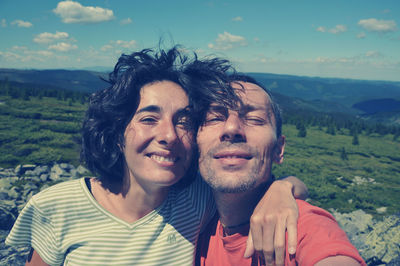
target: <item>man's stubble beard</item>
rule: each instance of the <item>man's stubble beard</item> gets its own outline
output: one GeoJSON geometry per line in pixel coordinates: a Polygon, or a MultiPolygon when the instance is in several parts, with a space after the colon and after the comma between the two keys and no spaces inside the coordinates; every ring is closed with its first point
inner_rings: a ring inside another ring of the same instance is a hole
{"type": "Polygon", "coordinates": [[[213,159],[213,155],[220,147],[212,149],[208,152],[204,158],[200,154],[199,166],[201,175],[205,181],[214,191],[222,193],[240,193],[248,191],[256,188],[259,183],[265,182],[260,180],[265,178],[259,174],[263,173],[264,175],[263,166],[266,162],[262,159],[263,157],[259,152],[246,146],[246,150],[250,151],[252,155],[252,160],[257,159],[258,157],[257,163],[254,164],[247,173],[242,174],[238,174],[235,176],[230,175],[229,179],[235,182],[224,182],[226,177],[222,176],[218,176],[215,170],[211,166],[213,159]]]}

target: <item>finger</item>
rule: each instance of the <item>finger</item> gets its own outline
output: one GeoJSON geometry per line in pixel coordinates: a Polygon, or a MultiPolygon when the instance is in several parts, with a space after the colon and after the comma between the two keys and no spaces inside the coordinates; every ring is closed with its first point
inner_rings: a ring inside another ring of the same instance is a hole
{"type": "Polygon", "coordinates": [[[275,257],[275,264],[278,266],[284,265],[285,251],[285,241],[286,241],[285,237],[286,225],[286,218],[281,218],[277,223],[275,229],[274,241],[275,257]]]}
{"type": "Polygon", "coordinates": [[[287,219],[287,223],[288,243],[288,252],[290,255],[294,255],[296,253],[297,241],[297,215],[289,215],[287,219]]]}
{"type": "Polygon", "coordinates": [[[274,263],[274,238],[276,223],[274,219],[270,219],[267,224],[268,224],[268,226],[264,226],[263,229],[263,237],[262,242],[263,240],[263,245],[262,250],[266,264],[267,265],[273,265],[274,263]]]}
{"type": "Polygon", "coordinates": [[[254,250],[257,251],[261,251],[262,249],[262,240],[263,242],[262,236],[263,238],[262,231],[263,229],[261,225],[262,224],[261,221],[258,216],[252,216],[250,220],[250,230],[252,237],[254,250]]]}
{"type": "Polygon", "coordinates": [[[244,258],[250,258],[254,253],[254,247],[252,238],[252,234],[250,230],[247,241],[246,248],[244,255],[244,258]]]}

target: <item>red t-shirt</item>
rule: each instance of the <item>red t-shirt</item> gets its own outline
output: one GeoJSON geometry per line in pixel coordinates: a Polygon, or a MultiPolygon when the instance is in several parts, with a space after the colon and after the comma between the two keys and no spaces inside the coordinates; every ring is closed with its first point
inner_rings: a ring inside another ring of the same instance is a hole
{"type": "MultiPolygon", "coordinates": [[[[298,205],[299,211],[296,258],[290,261],[287,249],[287,238],[286,241],[286,252],[285,265],[312,265],[325,258],[332,256],[340,255],[352,257],[363,265],[367,265],[359,254],[356,248],[350,243],[345,232],[341,229],[332,215],[328,212],[320,208],[313,206],[302,200],[296,200],[298,205]]],[[[249,228],[244,228],[241,232],[228,236],[223,236],[223,229],[217,215],[210,223],[200,236],[197,246],[196,265],[208,266],[213,265],[217,266],[232,265],[259,265],[258,259],[254,256],[246,260],[243,256],[246,246],[246,242],[249,228]]]]}

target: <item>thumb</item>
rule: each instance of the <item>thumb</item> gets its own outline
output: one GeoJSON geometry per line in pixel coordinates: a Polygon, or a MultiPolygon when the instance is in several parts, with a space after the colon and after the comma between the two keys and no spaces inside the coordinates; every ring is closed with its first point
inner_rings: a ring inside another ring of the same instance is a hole
{"type": "Polygon", "coordinates": [[[252,237],[251,231],[249,231],[248,239],[247,240],[246,249],[244,253],[244,258],[249,258],[253,255],[254,251],[254,247],[252,237]]]}

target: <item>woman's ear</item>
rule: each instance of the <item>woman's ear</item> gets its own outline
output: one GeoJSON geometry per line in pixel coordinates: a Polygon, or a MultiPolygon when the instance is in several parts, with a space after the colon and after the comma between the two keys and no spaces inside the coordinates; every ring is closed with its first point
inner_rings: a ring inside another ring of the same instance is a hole
{"type": "Polygon", "coordinates": [[[274,153],[273,157],[274,155],[273,161],[278,164],[280,164],[283,162],[285,145],[285,135],[284,137],[283,135],[278,138],[275,148],[274,153]]]}

